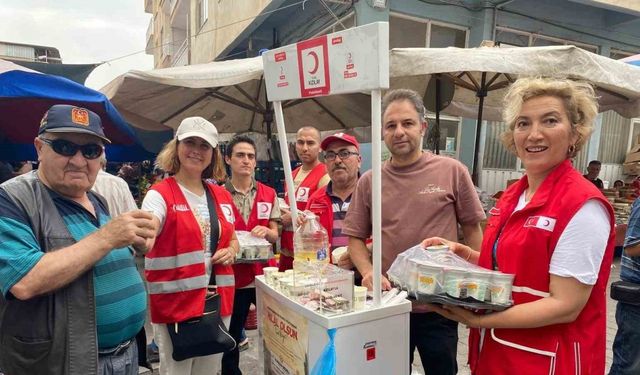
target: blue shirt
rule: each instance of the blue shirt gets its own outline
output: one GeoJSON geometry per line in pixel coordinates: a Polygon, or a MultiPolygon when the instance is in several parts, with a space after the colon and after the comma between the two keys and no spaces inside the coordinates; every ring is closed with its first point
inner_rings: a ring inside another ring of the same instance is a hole
{"type": "MultiPolygon", "coordinates": [[[[640,198],[635,200],[632,206],[628,226],[625,237],[624,248],[632,247],[640,243],[640,198]]],[[[629,282],[640,283],[640,257],[636,256],[635,257],[629,256],[623,251],[621,262],[621,279],[629,282]]]]}
{"type": "MultiPolygon", "coordinates": [[[[93,266],[93,272],[98,342],[100,348],[110,348],[135,336],[144,323],[147,301],[143,283],[136,269],[131,251],[127,248],[113,249],[93,266]]],[[[13,286],[27,274],[44,255],[30,226],[28,217],[21,208],[15,205],[4,190],[0,189],[0,290],[6,297],[13,286]]],[[[107,209],[97,200],[93,193],[89,193],[89,198],[96,212],[97,218],[79,204],[49,190],[51,196],[57,209],[73,238],[78,241],[105,225],[110,219],[107,209]]]]}

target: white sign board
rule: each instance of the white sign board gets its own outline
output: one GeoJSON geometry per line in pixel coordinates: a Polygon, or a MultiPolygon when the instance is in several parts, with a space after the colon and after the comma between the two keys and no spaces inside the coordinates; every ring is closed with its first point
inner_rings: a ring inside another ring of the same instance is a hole
{"type": "Polygon", "coordinates": [[[265,81],[269,101],[276,101],[366,91],[389,87],[389,59],[388,22],[378,22],[322,36],[265,52],[263,56],[265,81]]]}

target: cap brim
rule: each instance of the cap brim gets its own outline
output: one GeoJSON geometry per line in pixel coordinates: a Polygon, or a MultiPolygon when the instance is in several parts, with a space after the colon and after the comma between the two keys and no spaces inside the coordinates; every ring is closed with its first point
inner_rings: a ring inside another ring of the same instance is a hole
{"type": "Polygon", "coordinates": [[[345,143],[350,144],[354,146],[359,150],[359,145],[346,139],[334,136],[329,136],[323,140],[320,145],[322,150],[325,151],[328,146],[332,143],[337,141],[341,141],[345,143]]]}
{"type": "Polygon", "coordinates": [[[48,129],[43,132],[44,133],[73,133],[88,134],[97,137],[101,139],[107,143],[111,144],[111,141],[107,138],[89,130],[73,127],[59,127],[61,128],[48,129]]]}
{"type": "Polygon", "coordinates": [[[190,137],[196,137],[200,138],[204,140],[208,143],[214,148],[216,148],[218,144],[217,140],[216,140],[211,137],[206,136],[199,132],[186,132],[177,136],[178,141],[182,141],[183,140],[190,137]]]}

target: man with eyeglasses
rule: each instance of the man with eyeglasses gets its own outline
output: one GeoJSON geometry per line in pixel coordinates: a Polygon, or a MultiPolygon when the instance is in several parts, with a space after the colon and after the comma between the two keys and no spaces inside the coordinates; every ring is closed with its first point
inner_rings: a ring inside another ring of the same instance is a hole
{"type": "Polygon", "coordinates": [[[14,178],[0,185],[0,296],[0,368],[8,374],[138,374],[137,351],[134,337],[143,325],[146,309],[146,296],[142,281],[135,267],[131,246],[144,252],[157,233],[151,214],[140,210],[133,210],[111,219],[106,202],[101,196],[90,191],[100,168],[106,138],[98,115],[86,109],[68,105],[54,105],[45,114],[34,142],[40,164],[38,170],[14,178]]]}
{"type": "MultiPolygon", "coordinates": [[[[342,233],[342,225],[351,201],[352,194],[357,186],[361,164],[360,145],[354,136],[340,132],[325,137],[321,144],[321,148],[324,152],[325,165],[330,179],[329,183],[312,194],[307,203],[306,210],[313,212],[318,218],[320,223],[328,232],[331,254],[331,260],[335,262],[333,252],[337,247],[347,247],[349,237],[342,233]]],[[[349,256],[346,252],[337,261],[338,266],[347,269],[354,268],[349,256]]]]}

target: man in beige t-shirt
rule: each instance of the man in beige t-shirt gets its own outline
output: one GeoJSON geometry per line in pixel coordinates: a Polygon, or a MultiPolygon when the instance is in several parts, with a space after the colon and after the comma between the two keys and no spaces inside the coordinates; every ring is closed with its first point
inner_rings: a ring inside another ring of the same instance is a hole
{"type": "MultiPolygon", "coordinates": [[[[466,167],[456,160],[422,151],[422,141],[427,128],[422,98],[414,91],[401,89],[388,92],[383,100],[383,133],[384,141],[391,154],[391,159],[382,166],[382,272],[386,272],[398,254],[419,243],[425,238],[437,236],[456,241],[458,224],[461,226],[466,244],[479,251],[482,239],[482,233],[479,223],[485,216],[477,194],[466,167]]],[[[410,332],[410,360],[413,361],[413,352],[417,346],[424,367],[428,374],[457,374],[456,352],[457,348],[457,323],[446,319],[435,313],[426,313],[415,309],[411,315],[410,332]]],[[[365,241],[371,234],[372,227],[371,216],[371,171],[360,178],[341,231],[349,236],[349,255],[363,277],[362,285],[372,288],[372,265],[365,241]]],[[[382,276],[383,288],[390,288],[389,280],[382,276]]]]}

